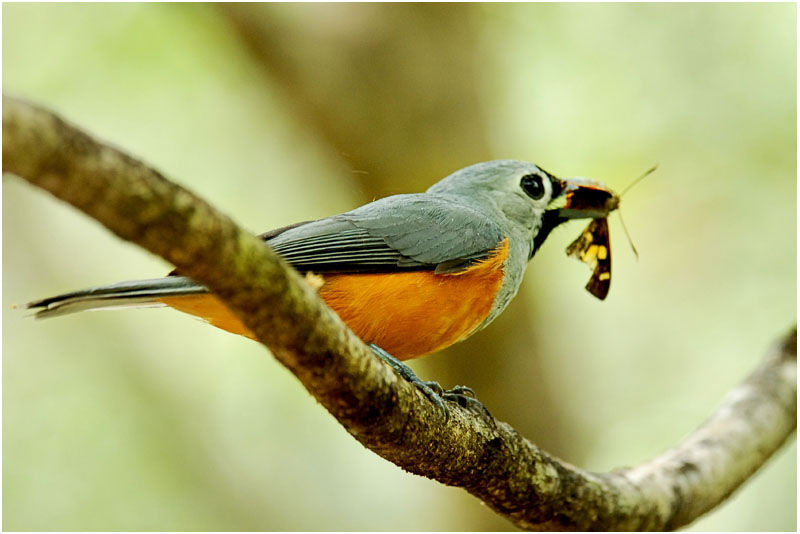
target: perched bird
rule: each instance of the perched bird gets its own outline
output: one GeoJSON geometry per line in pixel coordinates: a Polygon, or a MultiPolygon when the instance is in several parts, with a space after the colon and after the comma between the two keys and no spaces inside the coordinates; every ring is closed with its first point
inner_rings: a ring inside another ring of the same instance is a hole
{"type": "MultiPolygon", "coordinates": [[[[499,160],[475,164],[457,171],[430,187],[425,193],[396,195],[382,198],[345,213],[281,228],[261,235],[267,244],[299,271],[315,281],[320,296],[359,337],[413,381],[397,360],[405,360],[436,352],[466,338],[490,324],[518,293],[526,265],[555,227],[571,218],[595,218],[608,215],[603,206],[594,206],[598,184],[582,179],[562,180],[533,164],[514,160],[499,160]]],[[[168,306],[203,319],[224,330],[249,337],[255,337],[233,313],[202,285],[187,277],[173,274],[162,278],[117,283],[59,295],[29,303],[40,319],[86,310],[128,307],[168,306]]]]}

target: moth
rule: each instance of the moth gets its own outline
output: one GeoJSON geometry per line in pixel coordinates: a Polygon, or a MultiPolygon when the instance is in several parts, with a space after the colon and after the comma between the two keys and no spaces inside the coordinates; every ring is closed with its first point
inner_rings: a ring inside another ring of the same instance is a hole
{"type": "MultiPolygon", "coordinates": [[[[619,208],[621,196],[633,186],[655,170],[655,166],[643,174],[624,189],[619,195],[601,183],[586,179],[585,183],[589,186],[568,193],[565,208],[579,210],[584,212],[593,211],[595,216],[579,236],[566,249],[566,254],[576,258],[585,263],[592,269],[592,275],[585,287],[592,295],[603,301],[609,293],[611,280],[611,254],[608,215],[619,208]]],[[[635,248],[631,242],[634,254],[638,256],[635,248]]]]}

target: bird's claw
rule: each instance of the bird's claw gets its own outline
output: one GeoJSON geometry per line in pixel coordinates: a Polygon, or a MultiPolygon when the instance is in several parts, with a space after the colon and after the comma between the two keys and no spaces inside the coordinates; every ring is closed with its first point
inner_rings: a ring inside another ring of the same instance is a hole
{"type": "Polygon", "coordinates": [[[445,420],[448,421],[450,413],[445,401],[444,392],[443,388],[436,381],[424,381],[420,379],[408,368],[407,368],[413,376],[410,377],[403,373],[400,374],[419,389],[429,400],[440,409],[445,420]]]}
{"type": "Polygon", "coordinates": [[[494,426],[494,418],[485,405],[476,398],[474,392],[471,388],[464,386],[457,386],[452,389],[444,392],[442,396],[445,400],[456,403],[463,408],[482,415],[494,426]]]}
{"type": "Polygon", "coordinates": [[[476,398],[473,390],[466,386],[458,386],[446,391],[437,381],[422,381],[409,367],[375,344],[368,344],[374,353],[386,362],[401,376],[414,385],[435,405],[440,409],[445,420],[449,420],[450,413],[445,401],[455,402],[460,406],[471,411],[480,413],[493,423],[494,419],[486,407],[476,398]]]}
{"type": "Polygon", "coordinates": [[[475,392],[470,387],[457,385],[453,388],[447,391],[446,393],[457,395],[463,395],[475,398],[475,392]]]}

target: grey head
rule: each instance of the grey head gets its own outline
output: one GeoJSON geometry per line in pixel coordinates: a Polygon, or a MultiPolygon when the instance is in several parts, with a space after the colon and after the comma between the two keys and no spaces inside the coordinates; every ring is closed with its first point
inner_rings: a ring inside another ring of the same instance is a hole
{"type": "Polygon", "coordinates": [[[558,222],[548,220],[547,212],[563,191],[564,182],[532,163],[514,160],[496,160],[471,165],[455,172],[427,189],[428,194],[452,197],[477,209],[498,224],[513,244],[526,250],[525,261],[533,255],[548,233],[558,222]]]}

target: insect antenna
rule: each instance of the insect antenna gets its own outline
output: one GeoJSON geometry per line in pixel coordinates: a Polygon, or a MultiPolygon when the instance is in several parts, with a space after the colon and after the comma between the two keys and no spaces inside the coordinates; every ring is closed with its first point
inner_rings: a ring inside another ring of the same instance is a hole
{"type": "MultiPolygon", "coordinates": [[[[656,164],[630,183],[629,185],[625,187],[619,195],[620,198],[634,186],[640,182],[646,177],[655,171],[659,166],[656,164]]],[[[621,209],[618,209],[619,218],[628,241],[637,260],[639,259],[639,255],[622,216],[621,209]]]]}
{"type": "Polygon", "coordinates": [[[617,196],[621,197],[630,190],[634,186],[640,182],[646,177],[652,173],[658,168],[658,164],[656,164],[630,183],[629,185],[625,187],[621,193],[617,196]]]}
{"type": "Polygon", "coordinates": [[[638,262],[639,255],[629,232],[626,225],[625,226],[624,220],[621,214],[621,210],[618,210],[618,212],[621,224],[626,235],[628,241],[635,256],[638,262]]]}

